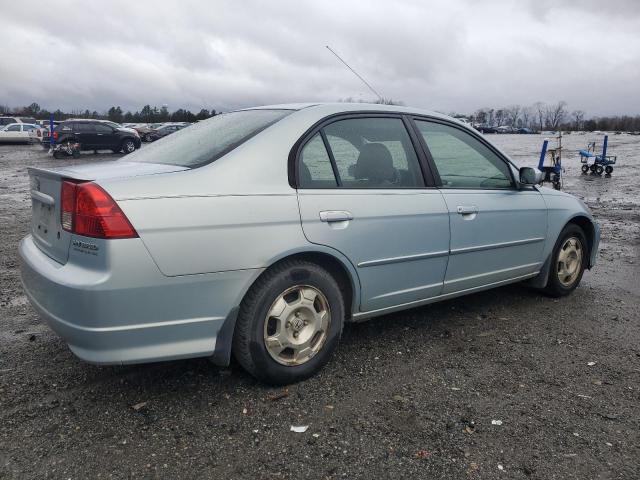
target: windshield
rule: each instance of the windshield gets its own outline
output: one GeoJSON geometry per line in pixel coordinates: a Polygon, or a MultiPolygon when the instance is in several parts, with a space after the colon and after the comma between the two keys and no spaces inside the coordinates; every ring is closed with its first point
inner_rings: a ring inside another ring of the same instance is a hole
{"type": "Polygon", "coordinates": [[[212,162],[234,149],[258,133],[291,113],[291,110],[268,110],[247,110],[220,114],[169,135],[127,156],[126,160],[131,161],[177,165],[192,168],[198,167],[212,162]]]}

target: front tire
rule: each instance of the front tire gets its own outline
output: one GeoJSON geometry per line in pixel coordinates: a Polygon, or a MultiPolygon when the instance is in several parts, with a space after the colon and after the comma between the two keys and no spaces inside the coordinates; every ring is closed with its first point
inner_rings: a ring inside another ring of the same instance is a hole
{"type": "Polygon", "coordinates": [[[288,260],[265,272],[250,289],[241,305],[234,333],[232,351],[238,362],[252,375],[263,382],[276,385],[291,384],[309,377],[317,372],[329,361],[339,342],[343,327],[345,313],[343,296],[339,285],[328,271],[316,264],[300,260],[288,260]]]}
{"type": "Polygon", "coordinates": [[[136,149],[134,141],[130,139],[125,139],[122,144],[122,150],[125,155],[128,154],[133,153],[136,149]]]}
{"type": "Polygon", "coordinates": [[[548,280],[544,290],[549,296],[558,297],[569,295],[579,285],[589,258],[587,241],[583,231],[580,227],[574,224],[568,224],[562,231],[558,238],[552,254],[552,261],[548,280]]]}

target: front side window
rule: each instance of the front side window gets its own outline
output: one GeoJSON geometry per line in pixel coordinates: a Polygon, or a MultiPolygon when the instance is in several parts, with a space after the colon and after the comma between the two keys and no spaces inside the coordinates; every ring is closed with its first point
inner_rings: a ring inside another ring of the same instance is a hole
{"type": "Polygon", "coordinates": [[[213,162],[281,119],[290,114],[293,110],[257,109],[232,112],[217,115],[159,140],[131,154],[127,155],[126,160],[131,161],[168,164],[194,168],[213,162]]]}
{"type": "Polygon", "coordinates": [[[16,125],[10,125],[7,129],[7,131],[16,132],[20,132],[21,130],[21,128],[19,124],[14,124],[16,125]]]}
{"type": "Polygon", "coordinates": [[[509,167],[506,162],[480,141],[462,130],[448,125],[420,120],[416,120],[416,124],[428,147],[441,179],[443,188],[503,189],[512,187],[512,181],[509,167]]]}
{"type": "MultiPolygon", "coordinates": [[[[424,182],[416,154],[403,122],[400,118],[376,118],[355,118],[335,121],[322,129],[334,159],[338,177],[335,181],[343,188],[416,188],[424,186],[424,182]]],[[[317,135],[312,140],[320,151],[324,149],[317,135]]],[[[329,169],[325,167],[324,171],[329,177],[329,169]]],[[[302,163],[305,163],[303,150],[302,163]]]]}

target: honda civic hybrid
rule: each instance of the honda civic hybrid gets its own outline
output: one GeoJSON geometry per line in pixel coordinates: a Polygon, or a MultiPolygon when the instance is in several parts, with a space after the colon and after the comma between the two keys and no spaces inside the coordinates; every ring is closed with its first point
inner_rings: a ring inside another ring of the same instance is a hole
{"type": "Polygon", "coordinates": [[[30,168],[32,215],[31,232],[19,245],[24,289],[36,310],[79,358],[95,364],[126,364],[208,356],[215,364],[228,365],[232,354],[249,373],[269,384],[293,383],[309,376],[326,364],[338,345],[345,324],[521,281],[557,298],[571,293],[595,262],[601,229],[583,202],[569,194],[540,186],[540,174],[530,167],[517,168],[508,157],[475,130],[445,115],[406,107],[340,103],[279,105],[227,112],[179,131],[117,161],[49,169],[30,168]]]}

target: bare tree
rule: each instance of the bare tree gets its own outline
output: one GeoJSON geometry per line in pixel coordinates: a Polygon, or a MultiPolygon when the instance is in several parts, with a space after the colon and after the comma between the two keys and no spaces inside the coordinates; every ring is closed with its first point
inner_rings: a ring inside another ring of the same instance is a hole
{"type": "Polygon", "coordinates": [[[487,110],[485,109],[479,109],[474,113],[473,117],[476,123],[485,124],[487,121],[487,110]]]}
{"type": "Polygon", "coordinates": [[[571,113],[572,118],[573,116],[574,123],[574,127],[572,127],[576,130],[582,130],[584,122],[584,120],[585,112],[581,110],[576,110],[571,113]]]}
{"type": "Polygon", "coordinates": [[[495,118],[498,126],[502,126],[506,116],[505,114],[505,110],[501,108],[501,109],[496,110],[495,114],[495,118]]]}
{"type": "Polygon", "coordinates": [[[533,108],[537,116],[538,122],[539,130],[543,130],[544,125],[543,125],[545,114],[545,112],[546,108],[544,103],[542,102],[536,102],[533,106],[533,108]]]}
{"type": "Polygon", "coordinates": [[[507,124],[513,127],[517,127],[517,122],[520,115],[521,109],[522,107],[519,105],[513,105],[505,109],[506,115],[506,120],[507,124]]]}
{"type": "Polygon", "coordinates": [[[547,126],[553,130],[557,130],[566,115],[566,111],[567,103],[563,101],[559,101],[557,104],[553,105],[547,106],[545,114],[546,122],[547,126]]]}
{"type": "Polygon", "coordinates": [[[522,124],[524,127],[529,128],[532,115],[532,111],[531,107],[523,107],[521,112],[521,116],[522,124]]]}
{"type": "Polygon", "coordinates": [[[493,126],[494,124],[494,109],[491,108],[486,111],[487,115],[487,123],[489,126],[493,126]]]}

